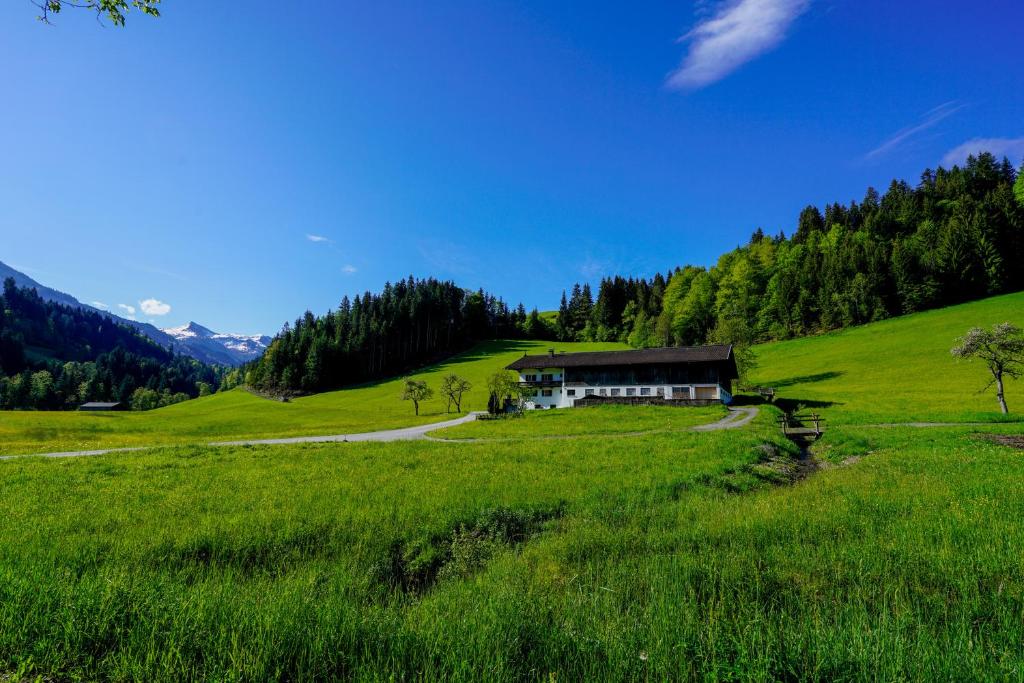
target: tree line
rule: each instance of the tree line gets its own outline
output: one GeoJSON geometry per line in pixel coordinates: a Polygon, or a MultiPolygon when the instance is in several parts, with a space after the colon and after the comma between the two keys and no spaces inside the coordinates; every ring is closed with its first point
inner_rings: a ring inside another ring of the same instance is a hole
{"type": "Polygon", "coordinates": [[[916,186],[894,180],[883,195],[870,187],[861,201],[806,207],[800,214],[793,235],[768,235],[758,228],[746,244],[722,255],[713,267],[687,265],[649,279],[603,278],[595,298],[589,284],[576,284],[562,299],[555,326],[558,340],[621,341],[638,348],[723,342],[742,346],[761,341],[784,339],[880,320],[891,316],[936,308],[1024,288],[1024,180],[1007,159],[984,153],[950,169],[925,170],[916,186]]]}
{"type": "Polygon", "coordinates": [[[50,410],[75,409],[82,403],[92,401],[124,402],[139,409],[162,406],[214,391],[219,387],[221,371],[162,347],[125,326],[100,313],[43,300],[33,288],[20,288],[9,277],[4,283],[0,304],[0,409],[35,409],[50,410]]]}
{"type": "Polygon", "coordinates": [[[346,295],[337,308],[319,317],[308,311],[276,336],[262,357],[228,376],[227,383],[243,382],[261,390],[282,394],[316,392],[402,373],[461,351],[481,340],[512,338],[547,338],[553,333],[535,309],[528,314],[522,304],[512,309],[502,299],[482,291],[463,290],[451,281],[410,278],[386,285],[380,294],[366,292],[350,300],[346,295]]]}

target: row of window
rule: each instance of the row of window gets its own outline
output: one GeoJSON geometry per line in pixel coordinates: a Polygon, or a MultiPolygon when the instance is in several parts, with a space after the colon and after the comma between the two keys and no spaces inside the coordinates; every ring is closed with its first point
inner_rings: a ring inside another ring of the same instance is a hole
{"type": "MultiPolygon", "coordinates": [[[[594,395],[615,397],[622,396],[622,389],[618,388],[605,389],[603,388],[597,390],[589,388],[585,390],[585,396],[592,396],[594,395]]],[[[639,390],[639,396],[653,396],[651,387],[642,387],[638,388],[628,387],[625,390],[624,396],[631,397],[637,396],[639,390]]],[[[689,397],[689,389],[686,387],[673,387],[672,391],[674,396],[678,397],[684,395],[689,397]]],[[[660,387],[656,389],[656,396],[664,396],[664,389],[660,387]]],[[[576,389],[567,389],[567,396],[576,396],[576,389]]]]}
{"type": "MultiPolygon", "coordinates": [[[[554,374],[540,374],[540,381],[545,382],[549,382],[554,381],[554,374]]],[[[529,375],[523,375],[523,381],[528,382],[534,382],[538,381],[538,375],[534,374],[529,375]]]]}
{"type": "MultiPolygon", "coordinates": [[[[621,396],[634,397],[638,395],[642,397],[656,395],[660,397],[664,397],[664,388],[659,387],[654,390],[649,387],[628,387],[624,389],[617,388],[605,389],[607,388],[593,389],[589,388],[585,389],[585,396],[606,396],[617,397],[621,396]]],[[[677,398],[685,397],[689,398],[690,392],[688,387],[672,387],[672,395],[677,398]]],[[[553,389],[542,389],[539,396],[546,397],[553,397],[553,389]]],[[[577,389],[570,388],[565,390],[568,397],[575,397],[577,394],[577,389]]]]}

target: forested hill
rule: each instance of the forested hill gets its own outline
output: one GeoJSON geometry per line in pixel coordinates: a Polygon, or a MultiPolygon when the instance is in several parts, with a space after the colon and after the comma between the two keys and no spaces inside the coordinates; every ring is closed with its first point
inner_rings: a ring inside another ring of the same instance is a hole
{"type": "Polygon", "coordinates": [[[960,167],[924,171],[917,186],[894,180],[883,195],[870,188],[860,202],[804,208],[791,235],[767,235],[759,228],[747,244],[722,255],[713,267],[683,266],[646,280],[614,276],[603,279],[595,296],[588,284],[576,284],[563,300],[554,324],[485,293],[463,290],[451,282],[412,279],[386,285],[382,293],[345,298],[338,309],[319,317],[308,312],[276,337],[264,356],[230,377],[229,384],[241,381],[271,391],[314,392],[394,375],[466,348],[475,341],[497,338],[548,338],[569,341],[624,341],[637,347],[725,342],[736,344],[743,362],[743,348],[753,342],[792,337],[859,324],[1024,288],[1024,203],[1024,184],[1009,161],[983,154],[960,167]]]}
{"type": "Polygon", "coordinates": [[[33,288],[19,288],[12,278],[7,278],[0,299],[0,409],[71,409],[86,401],[130,401],[140,388],[150,393],[138,395],[140,407],[152,407],[196,396],[202,391],[215,391],[219,379],[215,370],[195,360],[176,355],[126,326],[119,325],[102,313],[45,300],[33,288]]]}
{"type": "Polygon", "coordinates": [[[862,201],[805,208],[799,215],[794,234],[770,236],[758,229],[747,244],[722,255],[714,267],[685,266],[651,279],[604,278],[595,297],[589,287],[577,284],[562,301],[555,328],[559,339],[589,341],[623,340],[637,347],[698,344],[708,341],[746,343],[799,336],[1024,289],[1024,177],[1018,178],[1011,163],[984,153],[961,167],[925,171],[916,187],[894,180],[883,195],[869,188],[862,201]]]}
{"type": "Polygon", "coordinates": [[[350,301],[346,296],[338,308],[318,318],[308,312],[276,337],[262,357],[244,368],[244,379],[248,384],[265,390],[282,392],[312,392],[394,375],[463,350],[476,341],[500,338],[550,338],[555,332],[540,319],[535,308],[529,315],[522,305],[512,309],[500,299],[481,291],[467,291],[450,282],[431,279],[409,279],[386,285],[380,294],[366,293],[350,301]]]}

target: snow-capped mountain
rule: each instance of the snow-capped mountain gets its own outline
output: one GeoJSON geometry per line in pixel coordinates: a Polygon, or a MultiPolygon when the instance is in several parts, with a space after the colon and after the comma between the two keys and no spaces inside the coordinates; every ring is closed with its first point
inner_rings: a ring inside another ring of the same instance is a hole
{"type": "Polygon", "coordinates": [[[0,261],[0,284],[8,277],[13,278],[18,286],[35,289],[41,298],[68,306],[95,311],[121,324],[132,328],[166,348],[173,347],[176,351],[206,363],[237,366],[260,356],[271,341],[270,337],[260,335],[252,336],[217,334],[204,327],[193,322],[183,327],[161,330],[148,323],[123,318],[112,313],[80,302],[75,297],[40,284],[30,277],[0,261]]]}
{"type": "Polygon", "coordinates": [[[217,358],[215,362],[236,366],[261,356],[271,341],[271,337],[264,335],[243,335],[216,333],[195,322],[190,322],[180,327],[163,329],[162,332],[176,340],[176,344],[182,351],[191,355],[201,354],[208,357],[217,358]]]}

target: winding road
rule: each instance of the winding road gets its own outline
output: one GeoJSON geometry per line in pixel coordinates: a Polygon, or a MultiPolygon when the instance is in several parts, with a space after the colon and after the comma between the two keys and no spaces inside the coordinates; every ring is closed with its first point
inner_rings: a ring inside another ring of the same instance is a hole
{"type": "MultiPolygon", "coordinates": [[[[345,442],[386,442],[427,439],[452,443],[486,441],[490,439],[440,439],[428,437],[429,432],[466,423],[475,420],[480,413],[474,412],[456,419],[396,429],[349,434],[210,442],[204,445],[215,447],[345,442]]],[[[128,447],[0,456],[0,460],[33,457],[62,458],[83,457],[119,453],[133,452],[175,445],[165,444],[157,446],[128,447]]],[[[748,424],[758,415],[758,408],[751,407],[729,408],[729,415],[716,422],[689,428],[694,431],[712,431],[739,428],[748,424]]],[[[651,430],[647,432],[628,433],[628,436],[636,436],[660,431],[651,430]]]]}

